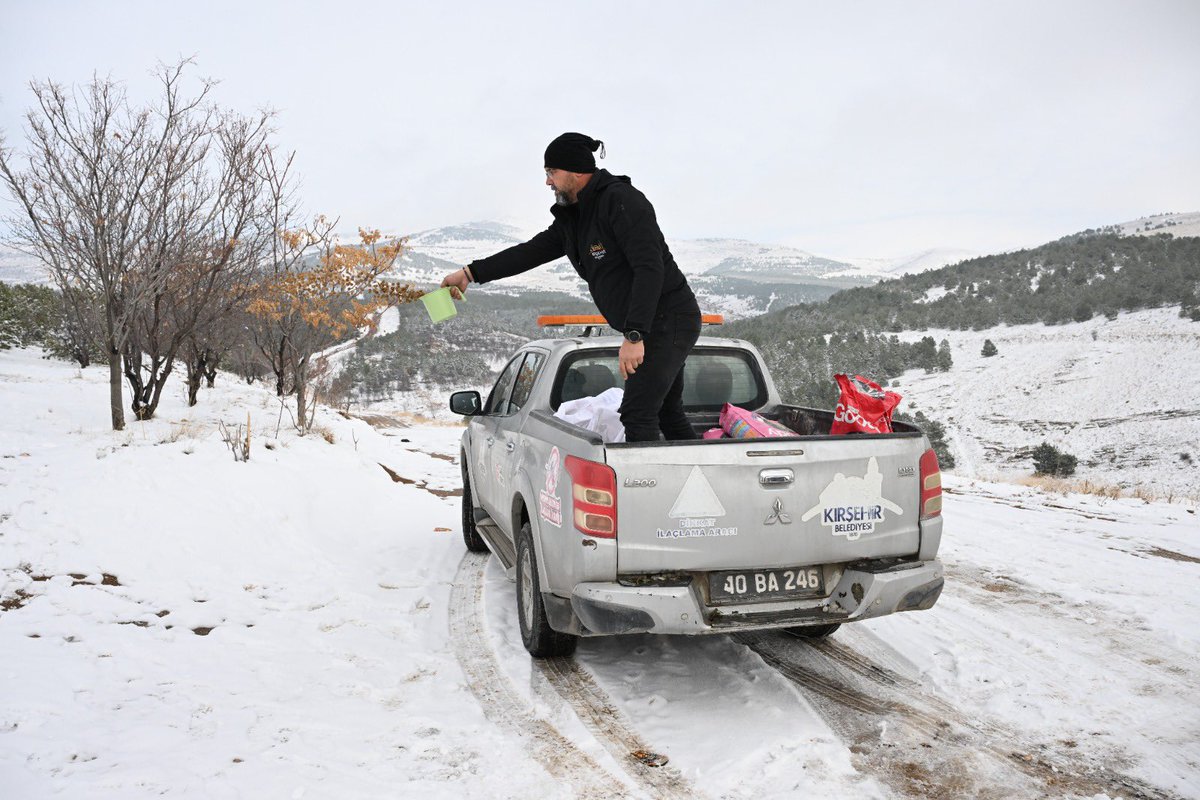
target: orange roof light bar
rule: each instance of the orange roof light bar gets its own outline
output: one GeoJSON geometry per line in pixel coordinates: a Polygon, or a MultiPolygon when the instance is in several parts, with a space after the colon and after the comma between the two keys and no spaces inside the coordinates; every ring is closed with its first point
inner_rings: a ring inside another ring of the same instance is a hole
{"type": "MultiPolygon", "coordinates": [[[[537,318],[538,327],[556,327],[577,325],[582,326],[608,325],[607,319],[600,315],[542,315],[537,318]]],[[[702,325],[723,325],[723,314],[706,314],[702,316],[702,325]]]]}

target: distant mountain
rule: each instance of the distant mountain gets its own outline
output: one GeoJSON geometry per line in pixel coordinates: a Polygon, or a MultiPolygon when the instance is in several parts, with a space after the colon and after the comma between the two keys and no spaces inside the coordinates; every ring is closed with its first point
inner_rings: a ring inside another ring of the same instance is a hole
{"type": "Polygon", "coordinates": [[[953,248],[927,249],[917,253],[890,259],[866,258],[850,259],[856,270],[853,274],[857,276],[877,276],[881,278],[890,278],[932,270],[978,256],[977,252],[953,248]]]}
{"type": "Polygon", "coordinates": [[[801,306],[737,324],[765,331],[805,327],[815,334],[834,330],[921,331],[934,328],[982,330],[1003,324],[1059,324],[1088,321],[1097,315],[1112,317],[1123,311],[1179,305],[1182,315],[1200,321],[1200,237],[1173,237],[1123,236],[1110,232],[1085,232],[1029,249],[969,259],[953,265],[840,292],[819,306],[801,306]]]}
{"type": "MultiPolygon", "coordinates": [[[[671,240],[667,242],[680,268],[687,275],[706,313],[723,313],[732,318],[755,315],[771,309],[803,302],[817,302],[844,288],[873,283],[879,276],[860,274],[852,264],[818,257],[796,248],[731,239],[671,240]]],[[[409,235],[409,247],[393,275],[395,279],[421,284],[437,283],[449,271],[528,239],[534,232],[495,222],[474,222],[428,230],[409,235]]],[[[559,292],[578,299],[590,300],[586,286],[564,257],[538,269],[486,286],[479,291],[513,294],[531,291],[559,292]]]]}
{"type": "MultiPolygon", "coordinates": [[[[842,289],[871,286],[883,280],[937,273],[952,265],[970,264],[979,260],[972,252],[956,249],[931,249],[894,258],[827,258],[790,246],[724,238],[667,239],[676,261],[689,279],[706,312],[723,313],[734,320],[803,303],[819,303],[842,289]]],[[[409,246],[391,277],[423,287],[436,286],[446,274],[472,261],[527,240],[538,231],[498,221],[475,221],[410,233],[409,246]]],[[[537,291],[590,301],[586,287],[564,257],[538,269],[475,290],[484,293],[515,296],[537,291]]],[[[1200,211],[1154,215],[1085,232],[1074,236],[1117,235],[1136,238],[1165,232],[1180,237],[1200,236],[1200,211]]],[[[0,247],[0,281],[49,283],[37,261],[12,249],[0,247]]],[[[914,297],[918,304],[935,305],[947,295],[966,291],[958,282],[936,278],[919,282],[921,289],[914,297]]],[[[1034,299],[1039,306],[1045,299],[1045,289],[1034,299]]],[[[1029,278],[1033,290],[1040,278],[1029,278]]],[[[995,313],[984,306],[988,318],[995,313]]]]}
{"type": "Polygon", "coordinates": [[[854,268],[850,264],[816,256],[793,247],[758,243],[745,240],[709,238],[693,240],[668,240],[668,244],[681,268],[689,275],[720,276],[742,278],[747,280],[800,282],[823,278],[826,274],[854,268]]]}
{"type": "Polygon", "coordinates": [[[25,253],[0,245],[0,281],[13,284],[28,283],[43,285],[49,285],[51,281],[50,276],[40,262],[25,253]]]}
{"type": "MultiPolygon", "coordinates": [[[[467,264],[528,240],[534,234],[503,223],[484,221],[442,227],[408,235],[408,247],[391,278],[417,284],[438,284],[445,275],[467,264]]],[[[562,258],[540,268],[489,286],[486,291],[504,294],[515,294],[530,290],[556,292],[583,299],[588,299],[587,289],[567,260],[562,258]]]]}
{"type": "Polygon", "coordinates": [[[441,259],[463,263],[492,254],[503,248],[528,240],[528,235],[519,228],[497,222],[481,221],[431,229],[409,235],[409,248],[441,259]]]}

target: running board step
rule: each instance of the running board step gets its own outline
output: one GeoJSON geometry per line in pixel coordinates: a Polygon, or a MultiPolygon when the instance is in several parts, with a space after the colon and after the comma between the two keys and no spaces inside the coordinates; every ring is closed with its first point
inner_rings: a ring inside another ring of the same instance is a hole
{"type": "Polygon", "coordinates": [[[483,537],[492,553],[498,556],[506,571],[507,575],[511,580],[515,575],[516,552],[512,545],[501,529],[489,518],[487,523],[476,522],[476,530],[483,537]]]}

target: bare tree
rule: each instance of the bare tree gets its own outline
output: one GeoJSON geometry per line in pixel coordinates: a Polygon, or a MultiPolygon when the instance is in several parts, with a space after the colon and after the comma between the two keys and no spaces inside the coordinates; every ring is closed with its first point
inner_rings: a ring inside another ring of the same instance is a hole
{"type": "Polygon", "coordinates": [[[214,385],[216,365],[221,365],[250,384],[266,378],[270,369],[253,338],[252,324],[258,321],[243,308],[238,308],[220,323],[220,329],[213,334],[211,339],[198,341],[198,345],[203,346],[208,340],[220,344],[213,361],[206,360],[202,369],[197,368],[197,372],[203,374],[210,388],[214,385]]]}
{"type": "MultiPolygon", "coordinates": [[[[180,128],[163,166],[161,182],[174,188],[164,193],[154,251],[146,266],[154,289],[137,311],[124,354],[125,374],[133,392],[133,410],[138,420],[152,417],[180,350],[219,331],[219,321],[244,303],[251,290],[257,265],[274,237],[259,164],[270,149],[267,113],[253,119],[209,113],[180,128]]],[[[200,351],[215,351],[215,341],[200,351]]]]}
{"type": "MultiPolygon", "coordinates": [[[[315,257],[314,253],[331,241],[337,222],[319,216],[310,222],[302,220],[296,199],[292,169],[294,153],[284,157],[268,151],[260,163],[261,175],[267,187],[270,225],[275,234],[261,261],[258,278],[260,293],[291,275],[302,272],[311,265],[315,257]]],[[[295,350],[309,350],[310,332],[302,316],[302,309],[291,304],[277,303],[266,313],[250,314],[246,321],[248,333],[257,350],[274,375],[276,395],[282,398],[294,392],[292,370],[295,350]]]]}
{"type": "Polygon", "coordinates": [[[26,114],[28,151],[23,169],[0,139],[0,177],[17,202],[22,214],[9,221],[14,246],[40,259],[68,301],[75,292],[99,298],[103,308],[104,349],[109,361],[111,419],[114,430],[124,429],[121,356],[126,351],[138,311],[160,292],[170,272],[155,266],[164,253],[163,227],[172,207],[170,193],[180,186],[169,178],[177,173],[178,143],[186,139],[189,128],[206,117],[204,102],[214,83],[204,79],[198,92],[186,96],[180,83],[188,60],[157,69],[162,95],[155,105],[138,108],[131,106],[122,87],[111,79],[96,77],[79,91],[48,81],[30,83],[38,104],[26,114]]]}
{"type": "Polygon", "coordinates": [[[94,358],[103,358],[106,354],[104,325],[105,313],[103,304],[98,297],[83,291],[60,292],[61,323],[53,344],[48,350],[56,355],[76,361],[81,368],[87,368],[94,358]]]}

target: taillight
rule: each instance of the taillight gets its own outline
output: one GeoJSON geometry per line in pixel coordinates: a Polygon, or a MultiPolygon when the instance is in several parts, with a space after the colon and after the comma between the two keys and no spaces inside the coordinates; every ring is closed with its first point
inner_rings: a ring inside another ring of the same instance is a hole
{"type": "Polygon", "coordinates": [[[920,460],[920,479],[921,483],[920,504],[921,511],[920,520],[926,520],[939,516],[942,508],[942,487],[940,469],[936,454],[933,449],[928,449],[922,456],[920,460]]]}
{"type": "Polygon", "coordinates": [[[573,517],[575,527],[583,534],[600,538],[615,538],[617,534],[616,479],[614,470],[605,464],[568,456],[565,460],[565,467],[572,480],[573,517]]]}

